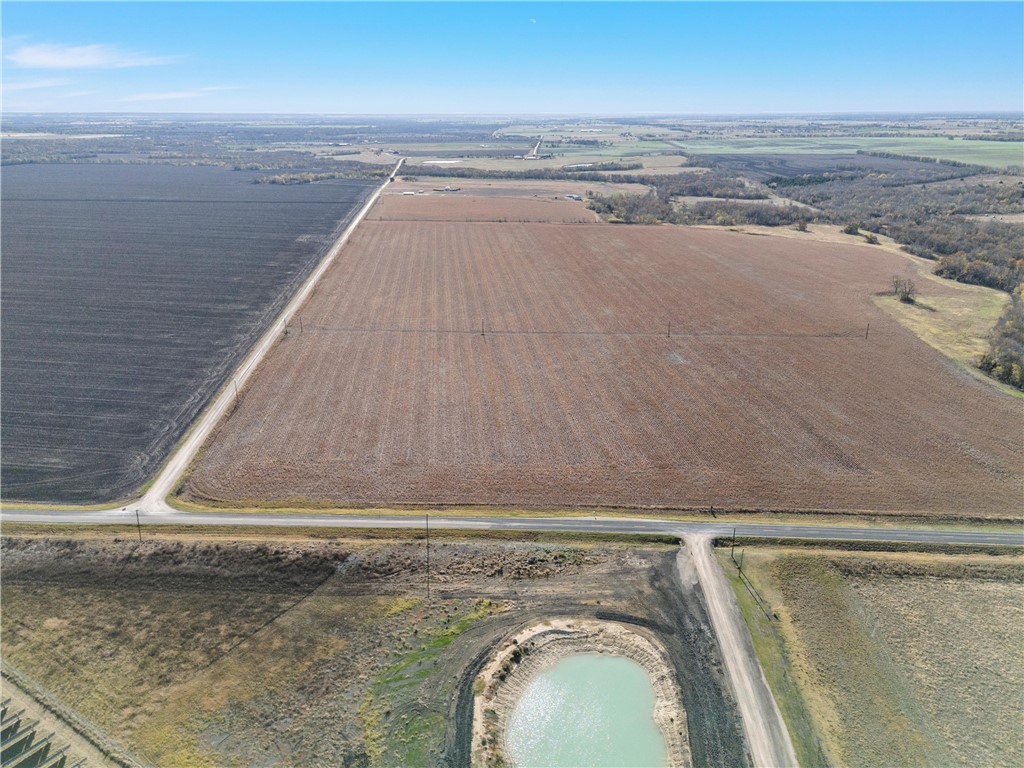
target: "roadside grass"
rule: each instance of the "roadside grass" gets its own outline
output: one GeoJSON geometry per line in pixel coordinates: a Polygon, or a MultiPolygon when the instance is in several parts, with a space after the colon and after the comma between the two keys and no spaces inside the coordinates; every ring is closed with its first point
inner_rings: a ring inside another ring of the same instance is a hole
{"type": "Polygon", "coordinates": [[[139,498],[137,497],[119,501],[99,504],[83,505],[53,503],[21,502],[13,500],[6,500],[0,504],[0,512],[14,510],[39,511],[104,511],[126,506],[139,498]]]}
{"type": "Polygon", "coordinates": [[[802,764],[919,766],[941,764],[1019,765],[1024,756],[1024,738],[1019,727],[1019,698],[1024,679],[1024,560],[1018,552],[1015,558],[911,552],[872,553],[753,546],[743,548],[743,570],[759,599],[740,580],[726,550],[717,554],[731,581],[754,639],[755,649],[791,733],[802,764]],[[814,759],[814,739],[820,742],[823,759],[814,759]]]}
{"type": "MultiPolygon", "coordinates": [[[[359,528],[300,526],[218,526],[171,524],[145,525],[143,529],[143,540],[162,539],[237,542],[261,542],[330,540],[352,546],[395,542],[426,541],[425,529],[389,528],[359,528]]],[[[645,534],[507,530],[464,530],[431,528],[430,541],[452,542],[489,541],[588,546],[660,546],[671,548],[678,546],[679,536],[667,534],[645,534]]],[[[117,542],[137,540],[138,532],[134,525],[108,524],[48,524],[4,523],[4,535],[41,538],[72,537],[80,539],[103,539],[117,542]]]]}
{"type": "MultiPolygon", "coordinates": [[[[763,596],[755,597],[726,550],[721,548],[714,551],[734,591],[743,617],[749,629],[758,659],[791,737],[799,765],[804,766],[822,766],[828,764],[814,726],[813,720],[797,680],[792,674],[793,662],[787,649],[785,640],[772,607],[764,603],[763,596]]],[[[745,551],[743,564],[748,573],[763,566],[764,556],[760,553],[745,551]]]]}
{"type": "Polygon", "coordinates": [[[302,498],[285,501],[261,501],[250,499],[234,502],[197,501],[173,495],[166,500],[173,508],[183,512],[212,513],[234,512],[256,515],[262,514],[305,515],[316,513],[361,516],[403,516],[424,518],[428,514],[441,517],[506,517],[511,518],[556,517],[652,519],[685,522],[744,523],[785,523],[829,526],[853,524],[872,527],[933,527],[937,525],[954,528],[991,530],[995,529],[1016,530],[1021,519],[987,516],[982,512],[961,516],[916,514],[898,510],[887,511],[869,510],[828,511],[811,509],[746,509],[711,507],[669,509],[648,507],[631,508],[613,507],[543,508],[503,507],[499,506],[367,507],[345,506],[335,501],[316,502],[302,498]]]}
{"type": "Polygon", "coordinates": [[[3,645],[5,657],[83,718],[118,737],[131,752],[139,752],[152,762],[174,765],[213,765],[178,735],[171,741],[165,730],[139,729],[162,706],[174,703],[170,691],[184,683],[191,671],[208,665],[240,639],[254,631],[295,601],[293,596],[213,593],[199,597],[194,594],[132,589],[129,583],[121,587],[73,588],[66,586],[29,585],[4,583],[3,645]],[[180,753],[188,759],[167,761],[168,756],[180,753]]]}

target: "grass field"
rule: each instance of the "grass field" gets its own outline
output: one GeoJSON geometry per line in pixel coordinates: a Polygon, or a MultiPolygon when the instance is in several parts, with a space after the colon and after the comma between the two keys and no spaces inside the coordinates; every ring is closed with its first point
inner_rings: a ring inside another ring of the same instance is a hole
{"type": "Polygon", "coordinates": [[[826,550],[749,547],[737,551],[746,578],[741,580],[727,550],[718,550],[721,563],[731,576],[760,658],[804,764],[830,763],[837,766],[1018,765],[1024,757],[1024,737],[1020,728],[1020,697],[1024,684],[1024,564],[1018,554],[999,556],[845,552],[826,550]]]}
{"type": "Polygon", "coordinates": [[[500,504],[549,508],[585,505],[688,507],[713,504],[720,509],[871,510],[985,517],[1019,517],[1022,414],[1015,400],[973,381],[893,321],[871,301],[907,263],[883,249],[686,228],[495,223],[367,221],[303,310],[303,333],[284,338],[186,480],[184,496],[199,503],[235,505],[500,504]]]}
{"type": "Polygon", "coordinates": [[[980,141],[957,138],[908,136],[891,138],[846,136],[834,137],[814,137],[771,138],[767,137],[696,140],[675,140],[670,143],[681,149],[697,154],[753,154],[757,155],[788,154],[854,154],[859,150],[891,153],[948,160],[1000,168],[1024,165],[1024,143],[1008,141],[980,141]]]}

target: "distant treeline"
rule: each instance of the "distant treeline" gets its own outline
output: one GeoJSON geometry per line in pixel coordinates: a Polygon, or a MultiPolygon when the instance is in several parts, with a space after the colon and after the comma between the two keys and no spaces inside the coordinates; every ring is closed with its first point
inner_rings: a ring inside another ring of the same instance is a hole
{"type": "Polygon", "coordinates": [[[959,137],[964,140],[969,141],[982,141],[1005,142],[1024,142],[1024,133],[1006,134],[992,136],[988,135],[966,135],[959,137]]]}
{"type": "Polygon", "coordinates": [[[561,167],[557,168],[533,168],[521,170],[501,170],[446,166],[424,165],[406,166],[406,170],[412,172],[418,177],[471,178],[497,179],[562,180],[607,181],[623,182],[636,177],[630,176],[609,177],[604,174],[610,171],[629,171],[642,169],[643,165],[639,162],[624,163],[614,162],[598,163],[577,169],[561,167]]]}
{"type": "Polygon", "coordinates": [[[271,176],[257,176],[252,181],[257,184],[282,184],[286,185],[305,184],[335,179],[353,179],[384,178],[390,175],[392,170],[390,166],[369,168],[363,166],[348,168],[344,170],[325,172],[309,172],[278,174],[271,176]]]}
{"type": "Polygon", "coordinates": [[[811,186],[839,180],[849,180],[858,177],[854,174],[845,174],[837,172],[827,172],[819,174],[804,174],[796,176],[776,176],[766,179],[764,183],[768,186],[774,188],[784,188],[802,186],[811,186]]]}
{"type": "Polygon", "coordinates": [[[942,159],[933,157],[877,151],[863,150],[858,150],[856,154],[889,159],[907,160],[924,163],[930,163],[955,167],[972,169],[979,172],[989,170],[988,168],[960,161],[949,159],[942,159]]]}
{"type": "Polygon", "coordinates": [[[913,254],[937,261],[936,273],[964,282],[1011,291],[1024,281],[1024,227],[997,221],[978,221],[967,217],[991,213],[1008,214],[1024,212],[1024,186],[1012,182],[980,184],[970,182],[970,175],[938,175],[930,179],[916,172],[862,172],[858,174],[842,174],[832,178],[815,177],[813,184],[795,184],[786,189],[790,198],[822,210],[827,221],[841,225],[856,224],[859,228],[891,237],[913,254]]]}
{"type": "Polygon", "coordinates": [[[715,223],[714,218],[725,224],[775,222],[779,224],[793,221],[782,207],[724,202],[728,200],[762,200],[768,197],[765,192],[725,173],[710,170],[704,173],[690,173],[654,176],[616,176],[615,181],[633,181],[652,187],[647,194],[621,194],[605,195],[593,193],[588,196],[590,207],[611,222],[648,224],[657,223],[691,224],[696,223],[715,223]],[[681,211],[673,203],[673,197],[698,197],[721,198],[723,203],[707,201],[681,211]]]}
{"type": "MultiPolygon", "coordinates": [[[[992,175],[991,169],[950,161],[939,161],[929,158],[912,158],[928,164],[897,170],[863,170],[850,173],[817,173],[786,179],[772,179],[789,197],[820,209],[827,221],[846,226],[846,232],[861,229],[890,236],[911,253],[937,261],[934,272],[942,277],[1011,292],[1012,299],[993,333],[990,349],[979,362],[979,367],[994,378],[1024,390],[1024,306],[1019,294],[1024,280],[1024,226],[997,221],[980,221],[970,217],[992,214],[1018,214],[1024,212],[1024,185],[1009,179],[980,184],[970,178],[978,174],[992,175]]],[[[877,157],[906,158],[890,153],[861,153],[877,157]]]]}
{"type": "Polygon", "coordinates": [[[809,216],[806,210],[795,205],[783,206],[755,202],[751,203],[728,200],[701,201],[692,206],[678,208],[653,192],[646,195],[621,194],[617,195],[589,195],[588,205],[611,223],[648,224],[668,223],[679,224],[711,224],[725,226],[751,225],[768,226],[784,226],[808,221],[809,216]]]}

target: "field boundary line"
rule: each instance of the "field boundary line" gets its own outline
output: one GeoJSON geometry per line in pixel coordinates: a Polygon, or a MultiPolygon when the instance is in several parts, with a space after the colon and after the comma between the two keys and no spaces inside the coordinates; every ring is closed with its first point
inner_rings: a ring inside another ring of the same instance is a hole
{"type": "MultiPolygon", "coordinates": [[[[818,339],[865,339],[865,333],[863,328],[842,331],[814,333],[764,333],[755,333],[672,330],[669,336],[665,330],[653,331],[550,330],[528,330],[494,329],[486,327],[486,336],[575,336],[685,338],[740,338],[763,339],[767,338],[818,339]]],[[[377,334],[469,335],[473,336],[480,335],[480,328],[394,328],[341,327],[305,325],[305,332],[377,334]]],[[[875,332],[875,336],[891,335],[884,332],[875,332]]]]}
{"type": "Polygon", "coordinates": [[[341,233],[318,264],[220,389],[209,407],[202,412],[186,433],[185,438],[160,469],[149,488],[138,502],[129,506],[129,511],[140,511],[150,513],[165,513],[173,511],[165,500],[222,418],[236,402],[238,395],[258,365],[276,344],[280,335],[286,331],[288,323],[309,297],[320,280],[389,183],[393,182],[405,159],[401,157],[389,176],[367,199],[359,211],[341,233]]]}

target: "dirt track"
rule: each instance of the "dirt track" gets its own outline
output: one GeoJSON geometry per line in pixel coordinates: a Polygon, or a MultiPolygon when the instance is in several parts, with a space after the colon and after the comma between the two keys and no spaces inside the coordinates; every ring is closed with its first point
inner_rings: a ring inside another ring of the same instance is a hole
{"type": "Polygon", "coordinates": [[[736,696],[754,765],[760,768],[775,766],[798,766],[797,759],[786,727],[757,659],[748,630],[741,615],[733,592],[719,566],[712,558],[710,536],[687,536],[685,549],[679,555],[680,578],[684,585],[699,580],[732,688],[736,696]]]}

